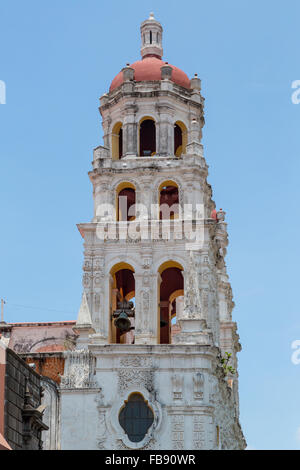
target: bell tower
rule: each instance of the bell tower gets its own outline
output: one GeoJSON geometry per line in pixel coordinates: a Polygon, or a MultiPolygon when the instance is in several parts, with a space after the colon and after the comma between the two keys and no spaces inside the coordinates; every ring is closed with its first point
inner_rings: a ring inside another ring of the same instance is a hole
{"type": "Polygon", "coordinates": [[[61,384],[62,410],[62,449],[241,449],[246,446],[239,422],[237,353],[241,349],[231,313],[234,305],[225,262],[228,239],[224,210],[216,210],[211,188],[207,181],[208,169],[203,153],[204,99],[201,94],[201,82],[196,73],[191,79],[180,69],[163,60],[162,37],[163,29],[152,13],[141,25],[141,59],[123,67],[113,80],[108,91],[100,99],[104,144],[95,148],[89,176],[93,187],[94,213],[92,222],[79,224],[78,228],[84,240],[83,294],[75,331],[78,335],[76,350],[66,353],[66,365],[61,384]],[[76,414],[77,429],[71,411],[76,414]]]}

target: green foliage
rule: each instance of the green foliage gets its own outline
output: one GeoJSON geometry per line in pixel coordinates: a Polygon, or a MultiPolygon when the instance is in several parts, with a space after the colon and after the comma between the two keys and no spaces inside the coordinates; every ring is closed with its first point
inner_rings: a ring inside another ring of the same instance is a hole
{"type": "Polygon", "coordinates": [[[220,361],[224,370],[226,375],[229,373],[233,374],[233,376],[236,372],[236,370],[231,366],[229,364],[230,359],[232,355],[231,353],[225,352],[225,356],[220,358],[222,359],[220,361]]]}

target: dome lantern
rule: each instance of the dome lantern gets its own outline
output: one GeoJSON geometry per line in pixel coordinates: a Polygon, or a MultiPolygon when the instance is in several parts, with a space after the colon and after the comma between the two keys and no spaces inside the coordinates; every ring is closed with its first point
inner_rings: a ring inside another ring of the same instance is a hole
{"type": "Polygon", "coordinates": [[[162,42],[162,36],[163,30],[162,26],[159,21],[156,20],[151,12],[149,18],[143,22],[142,22],[140,30],[141,32],[141,54],[142,58],[154,56],[161,59],[163,55],[162,42]]]}

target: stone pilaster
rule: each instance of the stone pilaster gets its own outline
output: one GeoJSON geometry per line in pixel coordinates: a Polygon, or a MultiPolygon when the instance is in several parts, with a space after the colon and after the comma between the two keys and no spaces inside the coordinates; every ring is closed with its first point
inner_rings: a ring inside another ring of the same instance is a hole
{"type": "Polygon", "coordinates": [[[157,110],[159,114],[159,120],[157,124],[156,132],[157,144],[157,155],[163,156],[174,155],[174,129],[173,114],[173,110],[170,106],[164,105],[157,105],[157,110]]]}
{"type": "Polygon", "coordinates": [[[128,105],[125,109],[125,115],[123,125],[123,152],[125,156],[131,156],[135,157],[138,155],[137,142],[137,124],[135,119],[135,115],[138,108],[134,105],[128,105]]]}
{"type": "Polygon", "coordinates": [[[149,272],[150,265],[147,261],[152,259],[147,256],[143,258],[143,273],[139,274],[134,273],[135,281],[136,302],[135,319],[135,344],[157,344],[157,324],[155,312],[155,304],[153,301],[153,295],[155,291],[155,282],[158,275],[154,275],[149,272]]]}

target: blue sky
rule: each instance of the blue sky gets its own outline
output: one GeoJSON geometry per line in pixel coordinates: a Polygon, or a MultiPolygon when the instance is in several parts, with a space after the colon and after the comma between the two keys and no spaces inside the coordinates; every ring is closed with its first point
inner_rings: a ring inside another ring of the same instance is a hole
{"type": "Polygon", "coordinates": [[[299,25],[300,5],[298,1],[245,0],[179,1],[175,0],[114,2],[68,0],[34,1],[2,0],[0,8],[0,80],[5,81],[7,89],[6,105],[0,105],[0,201],[1,223],[0,266],[0,296],[7,300],[6,321],[38,321],[75,319],[80,302],[81,290],[82,240],[75,224],[92,218],[92,189],[87,174],[91,167],[92,149],[102,142],[98,98],[107,90],[112,79],[126,63],[139,59],[139,25],[153,11],[164,27],[164,59],[181,68],[191,77],[196,71],[202,80],[202,90],[206,100],[206,121],[203,142],[216,204],[226,210],[230,243],[227,259],[236,305],[233,315],[237,322],[243,349],[239,356],[241,423],[250,449],[300,449],[300,367],[291,363],[291,342],[300,338],[299,279],[299,205],[300,105],[291,104],[292,82],[300,78],[299,61],[299,25]]]}

